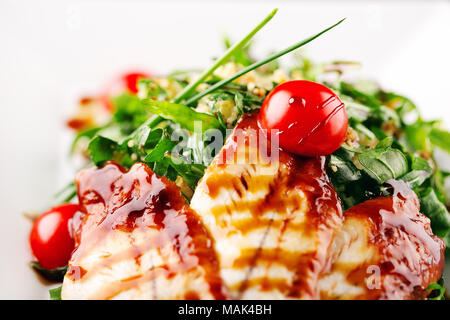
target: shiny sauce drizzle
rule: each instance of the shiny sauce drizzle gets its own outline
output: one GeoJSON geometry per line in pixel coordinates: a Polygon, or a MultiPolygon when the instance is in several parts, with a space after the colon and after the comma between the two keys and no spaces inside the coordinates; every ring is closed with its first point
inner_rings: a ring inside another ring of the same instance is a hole
{"type": "MultiPolygon", "coordinates": [[[[444,251],[445,247],[443,241],[432,233],[429,219],[419,212],[419,201],[416,195],[403,181],[389,180],[388,184],[392,186],[393,195],[389,197],[383,197],[372,199],[351,208],[344,213],[345,217],[357,217],[369,221],[370,227],[370,242],[378,248],[380,259],[377,265],[380,271],[380,288],[368,289],[363,299],[423,299],[426,295],[426,289],[429,283],[437,281],[441,276],[444,265],[444,251]]],[[[348,273],[347,279],[351,283],[361,283],[370,275],[366,272],[370,266],[365,265],[348,273]]]]}
{"type": "MultiPolygon", "coordinates": [[[[153,173],[146,165],[139,163],[132,166],[128,172],[118,165],[110,162],[101,168],[92,168],[82,171],[77,178],[78,195],[83,212],[73,225],[78,226],[74,231],[76,247],[71,259],[68,277],[74,281],[81,281],[93,275],[104,266],[132,258],[139,266],[141,257],[148,250],[157,250],[161,254],[169,244],[179,257],[179,262],[175,265],[164,265],[127,279],[122,280],[120,285],[106,289],[105,297],[109,298],[144,281],[150,280],[161,274],[169,278],[178,273],[191,270],[198,267],[203,269],[211,293],[214,298],[221,299],[225,297],[216,254],[213,248],[213,240],[196,213],[187,206],[177,186],[172,182],[153,173]],[[92,269],[82,272],[77,263],[107,237],[111,232],[123,232],[129,234],[130,242],[129,249],[109,256],[105,255],[92,269]],[[140,229],[144,231],[149,228],[157,230],[155,238],[143,244],[136,243],[133,238],[133,230],[140,229]]],[[[189,297],[194,298],[192,292],[189,297]]]]}

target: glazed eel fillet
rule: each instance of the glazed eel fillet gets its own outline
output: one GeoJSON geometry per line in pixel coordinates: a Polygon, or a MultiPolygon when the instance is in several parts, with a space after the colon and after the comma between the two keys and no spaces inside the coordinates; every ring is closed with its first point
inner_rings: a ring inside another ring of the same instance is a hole
{"type": "Polygon", "coordinates": [[[403,182],[391,181],[394,196],[370,200],[343,212],[336,193],[327,176],[325,157],[303,158],[281,151],[275,156],[274,148],[264,135],[260,136],[255,116],[249,115],[242,118],[197,186],[189,208],[175,183],[157,176],[144,164],[135,164],[128,172],[111,162],[102,168],[86,169],[77,176],[78,196],[83,209],[73,222],[76,244],[63,285],[62,299],[345,299],[423,299],[429,284],[439,279],[444,265],[444,243],[431,233],[430,220],[419,212],[419,203],[414,193],[403,182]]]}

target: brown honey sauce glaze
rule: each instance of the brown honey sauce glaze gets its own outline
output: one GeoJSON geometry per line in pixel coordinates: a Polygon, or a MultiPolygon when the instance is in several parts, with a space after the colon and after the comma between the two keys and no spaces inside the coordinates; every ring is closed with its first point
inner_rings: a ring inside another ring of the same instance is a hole
{"type": "MultiPolygon", "coordinates": [[[[112,298],[119,293],[159,276],[172,277],[177,274],[197,268],[203,268],[212,296],[217,299],[226,298],[219,272],[219,266],[213,246],[214,241],[195,213],[186,204],[177,186],[172,182],[155,174],[145,164],[137,163],[128,171],[113,163],[107,163],[104,167],[86,169],[77,176],[78,197],[83,212],[74,219],[74,236],[76,244],[67,275],[72,281],[83,281],[95,275],[102,267],[132,258],[138,266],[142,254],[151,249],[157,249],[163,255],[163,248],[169,244],[178,255],[180,263],[161,266],[144,272],[106,288],[98,297],[112,298]],[[137,244],[130,235],[130,245],[128,250],[105,257],[89,270],[85,270],[77,264],[111,232],[119,232],[130,233],[136,229],[157,229],[155,240],[137,244]]],[[[185,298],[193,299],[196,295],[191,292],[185,298]]]]}
{"type": "Polygon", "coordinates": [[[247,192],[256,193],[262,190],[266,192],[264,199],[249,200],[243,199],[234,200],[232,204],[217,205],[209,209],[218,221],[222,215],[230,215],[234,212],[250,211],[252,218],[236,221],[231,220],[228,225],[223,225],[223,230],[228,230],[229,234],[237,232],[244,236],[257,229],[266,228],[266,233],[274,229],[278,232],[278,247],[269,249],[262,238],[260,247],[244,249],[239,258],[234,261],[233,269],[245,269],[250,266],[247,277],[236,289],[241,293],[236,296],[241,296],[244,291],[252,287],[257,287],[261,290],[269,291],[278,290],[287,298],[308,298],[317,299],[319,295],[317,285],[318,277],[326,264],[328,247],[336,230],[342,223],[342,209],[336,193],[326,173],[326,157],[305,158],[288,153],[278,149],[278,157],[272,157],[274,148],[264,135],[255,135],[254,132],[260,132],[255,115],[249,115],[242,118],[214,163],[217,169],[209,175],[204,183],[209,196],[214,199],[224,190],[231,190],[241,197],[247,192]],[[314,237],[319,244],[310,251],[288,251],[281,246],[289,235],[285,235],[286,230],[297,232],[305,237],[314,237]],[[256,264],[267,266],[267,272],[273,263],[281,265],[295,274],[294,279],[274,278],[267,275],[258,279],[250,276],[256,264]],[[257,154],[257,164],[250,164],[252,175],[246,172],[239,176],[220,171],[228,165],[239,164],[244,155],[247,162],[257,154]],[[262,162],[279,168],[271,175],[254,175],[256,165],[259,169],[262,162]],[[298,213],[303,211],[306,205],[306,223],[293,223],[298,213]],[[268,217],[267,212],[276,212],[284,216],[281,220],[268,217]],[[257,139],[257,150],[251,147],[251,139],[257,139]],[[242,154],[242,144],[246,146],[242,154]]]}
{"type": "MultiPolygon", "coordinates": [[[[331,267],[347,275],[347,282],[365,289],[365,293],[351,298],[356,299],[424,299],[428,293],[426,289],[430,283],[438,281],[442,274],[445,262],[444,257],[445,246],[442,240],[433,234],[430,225],[430,220],[419,212],[419,201],[415,193],[402,181],[391,180],[387,182],[392,186],[393,195],[389,197],[382,197],[370,200],[355,206],[343,213],[346,219],[357,219],[366,222],[369,236],[368,242],[377,249],[379,256],[356,267],[351,264],[331,267]],[[372,272],[376,267],[379,271],[379,276],[372,272]]],[[[337,298],[339,297],[329,297],[326,292],[321,299],[337,298]]]]}

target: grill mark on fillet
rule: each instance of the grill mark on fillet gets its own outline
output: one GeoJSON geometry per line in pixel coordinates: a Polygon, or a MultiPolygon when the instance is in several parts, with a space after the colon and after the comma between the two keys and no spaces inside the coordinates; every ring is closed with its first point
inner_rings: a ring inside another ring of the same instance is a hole
{"type": "Polygon", "coordinates": [[[241,182],[245,189],[246,190],[248,190],[248,185],[243,174],[240,176],[240,178],[241,182]]]}
{"type": "MultiPolygon", "coordinates": [[[[275,256],[269,263],[266,268],[265,276],[263,279],[264,283],[266,282],[269,281],[269,271],[271,266],[273,265],[274,261],[278,261],[279,254],[281,250],[281,243],[286,230],[288,224],[290,220],[289,218],[282,220],[282,225],[281,230],[279,236],[277,240],[277,246],[275,250],[275,256]]],[[[267,290],[271,288],[272,287],[266,285],[266,289],[264,289],[264,285],[263,283],[263,290],[267,290]]]]}
{"type": "MultiPolygon", "coordinates": [[[[253,278],[247,280],[247,288],[260,287],[262,291],[270,291],[277,290],[280,292],[284,293],[289,291],[292,285],[288,283],[285,278],[275,278],[261,277],[257,277],[253,278]]],[[[238,282],[230,286],[230,289],[234,290],[238,290],[242,286],[242,282],[238,282]]]]}
{"type": "MultiPolygon", "coordinates": [[[[242,298],[243,292],[247,287],[247,284],[256,265],[256,263],[260,255],[262,248],[263,247],[268,234],[270,231],[273,220],[273,216],[271,219],[270,217],[269,223],[261,239],[258,249],[255,253],[250,263],[250,268],[248,269],[243,282],[238,292],[238,296],[240,300],[241,296],[242,298]]],[[[267,203],[275,192],[275,191],[272,184],[269,184],[269,191],[265,198],[264,199],[263,203],[267,203]]],[[[279,181],[279,175],[276,176],[275,182],[279,181]]]]}
{"type": "Polygon", "coordinates": [[[247,271],[243,281],[239,289],[238,294],[238,299],[242,299],[242,296],[244,292],[244,290],[246,290],[248,286],[248,282],[259,258],[262,251],[262,246],[263,246],[271,227],[271,223],[273,220],[271,219],[269,224],[265,231],[258,247],[250,263],[250,267],[247,271]]]}

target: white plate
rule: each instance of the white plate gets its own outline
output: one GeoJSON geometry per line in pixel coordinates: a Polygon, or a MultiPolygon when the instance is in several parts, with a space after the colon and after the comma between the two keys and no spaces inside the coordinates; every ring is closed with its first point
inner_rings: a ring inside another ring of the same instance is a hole
{"type": "Polygon", "coordinates": [[[325,2],[245,2],[241,1],[213,2],[89,2],[88,1],[0,1],[0,89],[0,153],[0,210],[2,217],[2,231],[0,235],[0,298],[11,299],[48,298],[47,291],[26,264],[30,258],[27,240],[30,224],[20,215],[23,210],[44,210],[52,194],[72,176],[66,162],[67,143],[63,123],[80,94],[93,93],[110,77],[128,68],[143,67],[159,74],[177,68],[203,67],[222,51],[220,34],[226,32],[235,39],[244,34],[274,7],[281,9],[275,19],[257,35],[256,53],[260,57],[270,50],[281,49],[345,17],[345,23],[308,46],[307,51],[316,61],[341,59],[362,61],[364,65],[364,73],[372,76],[386,87],[409,96],[423,109],[426,118],[441,117],[450,128],[449,84],[448,77],[450,69],[449,56],[450,6],[448,2],[391,2],[374,3],[353,1],[325,2]]]}

